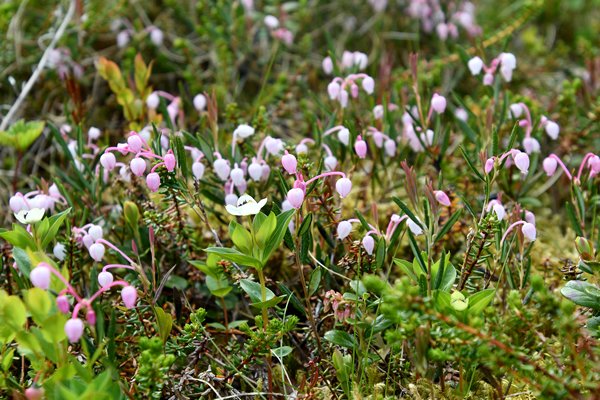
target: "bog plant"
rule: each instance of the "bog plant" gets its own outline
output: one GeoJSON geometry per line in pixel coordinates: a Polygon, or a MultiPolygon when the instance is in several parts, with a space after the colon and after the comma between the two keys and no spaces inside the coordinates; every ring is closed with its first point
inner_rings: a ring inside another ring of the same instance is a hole
{"type": "Polygon", "coordinates": [[[494,2],[392,1],[284,3],[241,0],[165,4],[117,2],[67,2],[63,5],[8,1],[0,15],[7,40],[0,42],[4,93],[0,137],[0,396],[4,398],[49,399],[191,398],[332,399],[459,398],[592,398],[599,392],[600,272],[600,153],[597,51],[598,9],[588,2],[494,2]]]}

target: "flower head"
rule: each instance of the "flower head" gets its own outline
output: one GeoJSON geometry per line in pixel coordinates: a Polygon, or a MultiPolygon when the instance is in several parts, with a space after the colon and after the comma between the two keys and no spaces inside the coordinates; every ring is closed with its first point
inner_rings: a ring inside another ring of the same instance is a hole
{"type": "Polygon", "coordinates": [[[23,224],[32,224],[38,222],[43,218],[46,209],[40,208],[33,208],[29,210],[22,210],[14,214],[16,219],[23,224]]]}
{"type": "Polygon", "coordinates": [[[241,195],[237,201],[237,206],[229,205],[231,204],[226,205],[226,210],[231,214],[237,216],[255,215],[263,208],[267,201],[266,197],[257,203],[251,196],[247,195],[241,195]]]}

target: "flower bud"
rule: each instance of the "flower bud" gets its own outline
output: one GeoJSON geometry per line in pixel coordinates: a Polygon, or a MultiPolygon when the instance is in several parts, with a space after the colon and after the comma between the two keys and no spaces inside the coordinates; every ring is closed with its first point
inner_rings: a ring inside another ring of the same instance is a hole
{"type": "Polygon", "coordinates": [[[105,247],[100,243],[93,243],[89,248],[89,253],[92,258],[96,261],[99,262],[101,261],[104,255],[105,251],[105,247]]]}
{"type": "Polygon", "coordinates": [[[245,183],[245,176],[244,171],[240,168],[239,167],[237,163],[236,163],[231,171],[230,176],[234,185],[239,186],[245,183]]]}
{"type": "Polygon", "coordinates": [[[159,174],[155,172],[154,172],[147,174],[146,181],[147,185],[151,192],[156,192],[159,188],[161,183],[159,174]]]}
{"type": "Polygon", "coordinates": [[[341,87],[337,82],[333,81],[329,83],[327,88],[328,94],[331,100],[334,100],[339,97],[340,93],[341,87]]]}
{"type": "Polygon", "coordinates": [[[473,76],[478,75],[481,71],[483,67],[483,62],[481,58],[476,56],[470,59],[467,64],[470,71],[473,76]]]}
{"type": "Polygon", "coordinates": [[[136,157],[131,160],[129,165],[131,170],[133,174],[139,177],[141,177],[144,173],[146,169],[146,162],[143,158],[136,157]]]}
{"type": "Polygon", "coordinates": [[[101,133],[100,129],[99,129],[95,127],[90,127],[90,129],[88,131],[88,137],[92,140],[96,140],[100,137],[101,133]]]}
{"type": "Polygon", "coordinates": [[[204,164],[198,161],[197,161],[192,164],[192,172],[196,180],[200,180],[203,177],[205,169],[204,164]]]}
{"type": "Polygon", "coordinates": [[[395,155],[396,149],[396,142],[392,139],[387,139],[384,144],[384,146],[386,153],[389,157],[393,157],[395,155]]]}
{"type": "Polygon", "coordinates": [[[337,227],[337,235],[339,240],[342,240],[346,238],[350,233],[352,229],[352,224],[346,220],[339,222],[339,223],[337,227]]]}
{"type": "Polygon", "coordinates": [[[102,238],[103,236],[103,232],[102,228],[98,225],[91,225],[89,229],[88,228],[88,233],[94,240],[95,241],[102,238]]]}
{"type": "Polygon", "coordinates": [[[582,260],[586,261],[593,260],[595,252],[592,242],[587,239],[583,237],[576,237],[575,242],[576,248],[582,260]]]}
{"type": "Polygon", "coordinates": [[[407,221],[407,225],[412,233],[417,236],[422,234],[423,232],[422,228],[415,222],[412,219],[408,218],[407,221]]]}
{"type": "Polygon", "coordinates": [[[99,285],[103,288],[108,286],[113,283],[114,278],[112,274],[113,273],[111,273],[107,271],[103,271],[99,273],[97,278],[98,280],[99,285]]]}
{"type": "Polygon", "coordinates": [[[340,90],[339,101],[342,108],[346,108],[348,103],[348,93],[346,90],[340,90]]]}
{"type": "Polygon", "coordinates": [[[367,151],[367,146],[366,142],[362,139],[361,135],[359,135],[354,145],[354,147],[355,151],[359,158],[363,159],[366,157],[367,151]]]}
{"type": "Polygon", "coordinates": [[[79,341],[83,333],[84,329],[84,324],[82,320],[78,318],[71,318],[66,322],[64,330],[68,338],[71,343],[75,343],[79,341]]]}
{"type": "Polygon", "coordinates": [[[279,20],[275,16],[271,15],[268,15],[264,17],[264,22],[266,26],[270,29],[274,29],[278,28],[279,24],[279,20]]]}
{"type": "Polygon", "coordinates": [[[88,309],[86,315],[86,321],[91,325],[95,325],[96,321],[96,315],[93,309],[88,309]]]}
{"type": "Polygon", "coordinates": [[[229,176],[231,169],[227,160],[221,158],[214,160],[213,167],[217,175],[222,181],[226,181],[229,176]]]}
{"type": "Polygon", "coordinates": [[[513,69],[509,68],[505,66],[501,66],[500,69],[500,73],[506,82],[510,82],[512,79],[512,77],[513,69]]]}
{"type": "Polygon", "coordinates": [[[261,179],[263,171],[261,164],[255,161],[257,160],[253,159],[252,163],[249,165],[248,170],[248,174],[250,175],[251,179],[255,181],[259,181],[261,179]]]}
{"type": "Polygon", "coordinates": [[[560,127],[559,126],[556,122],[552,121],[548,120],[545,125],[545,130],[547,134],[551,139],[556,140],[558,137],[560,131],[560,127]]]}
{"type": "Polygon", "coordinates": [[[536,229],[534,225],[528,222],[525,222],[522,227],[522,232],[526,239],[532,242],[536,240],[536,229]]]}
{"type": "Polygon", "coordinates": [[[332,155],[330,156],[325,157],[324,162],[325,166],[328,171],[332,171],[335,170],[336,167],[338,162],[336,157],[332,155]]]}
{"type": "Polygon", "coordinates": [[[552,157],[548,157],[544,159],[543,164],[543,168],[547,175],[547,176],[551,176],[554,175],[558,165],[558,163],[556,159],[552,157]]]}
{"type": "Polygon", "coordinates": [[[374,249],[375,243],[374,239],[370,235],[366,235],[362,240],[362,245],[367,253],[368,255],[372,255],[374,249]]]}
{"type": "Polygon", "coordinates": [[[273,155],[278,155],[282,150],[283,152],[284,145],[282,140],[281,139],[273,138],[267,138],[265,143],[265,147],[268,153],[272,154],[273,155]]]}
{"type": "Polygon", "coordinates": [[[496,202],[496,203],[493,204],[492,209],[495,214],[496,214],[497,218],[499,221],[503,220],[506,214],[505,208],[504,208],[502,204],[496,202]]]}
{"type": "Polygon", "coordinates": [[[525,211],[525,221],[534,225],[535,225],[535,214],[532,213],[534,212],[529,211],[525,211]]]}
{"type": "Polygon", "coordinates": [[[172,172],[174,169],[176,165],[176,159],[173,153],[171,152],[170,152],[165,155],[163,160],[165,165],[165,166],[169,172],[172,172]]]}
{"type": "Polygon", "coordinates": [[[60,243],[56,243],[56,244],[53,249],[53,253],[56,258],[60,261],[64,261],[64,260],[66,257],[66,250],[64,245],[60,243]]]}
{"type": "Polygon", "coordinates": [[[35,287],[40,288],[45,290],[49,288],[51,279],[51,271],[44,263],[40,263],[37,267],[31,270],[29,278],[32,283],[35,287]]]}
{"type": "Polygon", "coordinates": [[[246,124],[241,124],[234,130],[233,135],[242,139],[244,139],[248,137],[253,135],[255,133],[255,129],[252,127],[246,124]]]}
{"type": "Polygon", "coordinates": [[[373,108],[373,112],[374,118],[378,120],[383,118],[384,114],[384,109],[383,105],[377,105],[373,108]]]}
{"type": "Polygon", "coordinates": [[[349,143],[350,132],[346,127],[342,128],[338,131],[337,136],[341,143],[342,143],[347,146],[349,143]]]}
{"type": "Polygon", "coordinates": [[[236,206],[237,204],[238,196],[234,193],[230,193],[225,196],[225,204],[227,205],[231,205],[236,206]]]}
{"type": "Polygon", "coordinates": [[[341,198],[345,198],[350,192],[352,188],[352,182],[347,178],[341,178],[336,181],[336,190],[339,194],[341,198]]]}
{"type": "Polygon", "coordinates": [[[129,147],[129,149],[136,153],[142,150],[143,142],[142,140],[138,134],[131,134],[127,139],[127,143],[129,147]]]}
{"type": "Polygon", "coordinates": [[[113,153],[107,152],[109,153],[104,153],[100,158],[100,163],[104,168],[105,170],[110,171],[115,167],[116,163],[116,159],[113,153]]]}
{"type": "Polygon", "coordinates": [[[516,68],[516,57],[511,53],[501,53],[499,59],[500,57],[501,64],[504,68],[512,70],[516,68]]]}
{"type": "Polygon", "coordinates": [[[333,63],[331,57],[328,56],[323,59],[322,64],[323,72],[324,70],[325,74],[330,75],[333,71],[333,67],[334,69],[333,63]]]}
{"type": "Polygon", "coordinates": [[[44,389],[40,387],[36,387],[32,386],[28,388],[27,388],[24,393],[27,400],[42,400],[44,395],[44,389]]]}
{"type": "Polygon", "coordinates": [[[9,201],[9,205],[11,209],[14,213],[17,213],[22,210],[28,210],[29,208],[26,203],[26,202],[25,198],[20,194],[22,193],[18,193],[11,197],[9,201]]]}
{"type": "Polygon", "coordinates": [[[439,114],[443,113],[445,110],[447,104],[446,99],[445,97],[440,95],[436,93],[435,92],[431,100],[431,106],[435,112],[439,114]]]}
{"type": "Polygon", "coordinates": [[[298,155],[303,154],[309,153],[308,152],[308,148],[305,143],[301,143],[296,146],[295,150],[298,155]]]}
{"type": "Polygon", "coordinates": [[[451,204],[450,200],[447,194],[444,192],[440,190],[435,190],[434,193],[435,199],[441,204],[447,207],[449,207],[451,204]]]}
{"type": "Polygon", "coordinates": [[[515,118],[519,118],[522,114],[523,113],[523,109],[522,104],[518,103],[515,103],[510,105],[510,111],[511,115],[515,118]]]}
{"type": "Polygon", "coordinates": [[[297,165],[297,161],[295,156],[286,152],[286,154],[282,157],[281,161],[282,165],[286,171],[290,174],[295,174],[296,172],[297,165]]]}
{"type": "Polygon", "coordinates": [[[523,174],[527,174],[530,162],[529,158],[527,154],[523,152],[518,152],[514,157],[514,162],[517,167],[523,174]]]}
{"type": "Polygon", "coordinates": [[[372,94],[374,91],[374,87],[375,83],[373,78],[369,76],[366,77],[362,79],[362,86],[363,88],[367,94],[372,94]]]}
{"type": "Polygon", "coordinates": [[[137,292],[136,288],[130,285],[128,285],[123,288],[121,292],[121,295],[123,302],[128,309],[134,308],[137,298],[137,292]]]}
{"type": "Polygon", "coordinates": [[[359,86],[354,83],[352,83],[350,87],[350,91],[351,95],[353,98],[357,98],[359,94],[359,86]]]}
{"type": "Polygon", "coordinates": [[[153,110],[157,109],[160,103],[160,99],[158,95],[157,94],[153,92],[146,98],[146,104],[148,108],[153,110]]]}
{"type": "Polygon", "coordinates": [[[483,83],[486,86],[490,86],[493,84],[494,78],[493,74],[489,73],[484,74],[483,83]]]}
{"type": "Polygon", "coordinates": [[[493,170],[494,166],[494,161],[495,161],[494,157],[490,157],[492,158],[487,159],[485,163],[484,170],[485,173],[488,174],[493,170]]]}
{"type": "Polygon", "coordinates": [[[199,112],[205,109],[207,102],[206,97],[202,94],[197,94],[193,99],[193,105],[195,109],[199,112]]]}
{"type": "Polygon", "coordinates": [[[164,34],[161,29],[155,28],[150,31],[150,37],[151,41],[155,46],[159,47],[163,44],[164,34]]]}
{"type": "Polygon", "coordinates": [[[523,146],[527,154],[535,153],[540,152],[540,143],[534,138],[530,137],[523,139],[523,146]]]}
{"type": "Polygon", "coordinates": [[[82,239],[82,242],[87,249],[95,242],[94,238],[90,235],[89,234],[85,234],[82,239]]]}
{"type": "Polygon", "coordinates": [[[300,208],[303,202],[305,195],[303,190],[299,188],[294,188],[289,190],[287,196],[287,200],[289,201],[293,208],[298,209],[300,208]]]}
{"type": "Polygon", "coordinates": [[[59,311],[65,314],[69,313],[70,309],[70,304],[67,296],[65,295],[61,295],[56,298],[57,307],[59,311]]]}

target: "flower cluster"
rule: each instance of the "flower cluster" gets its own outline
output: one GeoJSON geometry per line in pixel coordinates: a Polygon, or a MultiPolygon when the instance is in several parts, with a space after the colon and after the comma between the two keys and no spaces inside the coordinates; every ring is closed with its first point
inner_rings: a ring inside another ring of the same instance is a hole
{"type": "Polygon", "coordinates": [[[294,36],[292,32],[288,29],[284,27],[280,26],[280,22],[278,18],[272,15],[268,15],[264,17],[264,23],[270,31],[272,37],[284,43],[289,46],[293,43],[294,36]]]}
{"type": "Polygon", "coordinates": [[[411,0],[408,5],[407,12],[409,16],[420,21],[424,31],[429,33],[435,31],[438,37],[444,42],[448,37],[454,38],[458,38],[458,26],[463,27],[470,36],[477,36],[481,34],[481,28],[475,23],[475,6],[470,2],[451,2],[447,8],[442,6],[440,0],[411,0]]]}
{"type": "MultiPolygon", "coordinates": [[[[344,51],[342,55],[341,60],[338,61],[337,66],[338,70],[347,71],[357,70],[362,71],[367,67],[368,63],[368,56],[364,53],[356,51],[354,52],[344,51]]],[[[332,74],[334,70],[334,63],[331,57],[329,55],[323,59],[322,64],[323,71],[328,75],[332,74]]]]}
{"type": "Polygon", "coordinates": [[[506,82],[511,82],[513,72],[516,67],[516,57],[511,53],[502,53],[492,60],[489,65],[485,65],[483,60],[478,56],[471,58],[468,62],[468,67],[472,75],[475,76],[480,74],[482,70],[484,71],[483,84],[487,86],[491,86],[494,80],[494,75],[497,71],[499,69],[501,75],[506,82]]]}
{"type": "Polygon", "coordinates": [[[45,190],[36,190],[23,194],[20,192],[15,193],[9,200],[9,205],[12,211],[17,214],[21,212],[24,213],[34,209],[40,209],[46,211],[52,211],[54,208],[56,203],[66,205],[67,203],[65,199],[61,194],[56,184],[52,184],[45,190]]]}
{"type": "Polygon", "coordinates": [[[506,160],[505,166],[508,167],[513,163],[521,172],[524,176],[528,173],[530,164],[529,156],[524,152],[517,149],[513,149],[509,151],[498,157],[491,157],[486,160],[484,168],[484,172],[488,174],[498,166],[502,165],[504,160],[506,160]]]}
{"type": "Polygon", "coordinates": [[[106,171],[110,171],[119,165],[121,168],[121,175],[127,175],[124,163],[118,163],[113,152],[118,152],[125,156],[132,153],[134,156],[129,163],[129,169],[134,175],[139,177],[144,176],[147,169],[147,161],[160,160],[150,170],[146,177],[146,182],[148,187],[152,192],[156,192],[160,186],[161,181],[159,175],[156,171],[159,167],[164,166],[168,172],[172,172],[175,168],[176,164],[176,159],[171,149],[163,156],[156,154],[141,135],[132,131],[128,137],[126,143],[120,143],[115,147],[111,147],[107,148],[100,158],[100,163],[106,171]]]}
{"type": "Polygon", "coordinates": [[[375,84],[374,79],[368,75],[363,73],[356,74],[350,74],[344,78],[336,77],[329,83],[327,88],[328,94],[331,100],[337,100],[340,104],[342,108],[346,108],[350,97],[357,98],[360,90],[357,82],[360,81],[363,90],[369,95],[373,93],[375,84]]]}
{"type": "Polygon", "coordinates": [[[355,317],[355,302],[345,300],[342,294],[334,290],[330,290],[325,293],[323,303],[325,312],[332,310],[336,321],[342,323],[347,320],[355,317]]]}

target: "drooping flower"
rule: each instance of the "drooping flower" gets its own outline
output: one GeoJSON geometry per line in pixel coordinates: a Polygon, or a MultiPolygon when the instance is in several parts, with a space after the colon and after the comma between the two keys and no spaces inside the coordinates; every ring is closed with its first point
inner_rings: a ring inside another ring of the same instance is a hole
{"type": "Polygon", "coordinates": [[[339,223],[337,227],[337,235],[339,240],[342,240],[346,238],[350,233],[352,229],[352,224],[348,221],[344,220],[339,223]]]}

